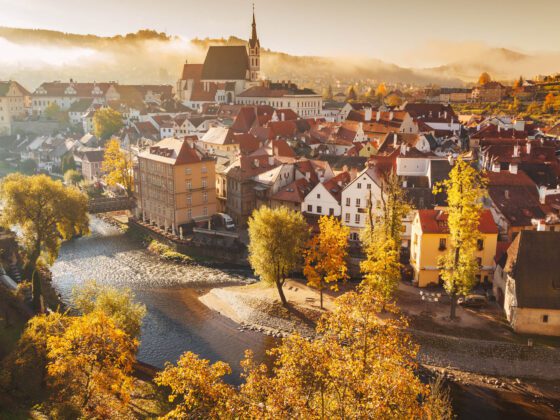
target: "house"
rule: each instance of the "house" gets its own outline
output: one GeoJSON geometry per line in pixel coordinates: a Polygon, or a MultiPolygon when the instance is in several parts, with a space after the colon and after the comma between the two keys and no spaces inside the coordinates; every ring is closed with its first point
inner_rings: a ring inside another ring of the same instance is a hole
{"type": "Polygon", "coordinates": [[[112,83],[80,83],[71,79],[67,83],[58,81],[42,83],[32,94],[32,112],[37,115],[42,115],[47,107],[52,104],[58,105],[61,110],[67,111],[73,103],[84,99],[88,99],[97,104],[106,104],[105,95],[112,83]]]}
{"type": "Polygon", "coordinates": [[[309,193],[313,187],[313,184],[306,178],[299,178],[282,188],[270,197],[270,208],[286,207],[296,211],[300,211],[305,198],[309,193]]]}
{"type": "Polygon", "coordinates": [[[91,182],[99,181],[102,177],[102,163],[104,159],[104,150],[101,149],[97,150],[91,150],[80,153],[82,175],[83,175],[84,180],[91,182]]]}
{"type": "Polygon", "coordinates": [[[187,139],[166,138],[138,154],[138,168],[139,184],[137,217],[177,234],[181,225],[192,222],[208,221],[212,214],[216,213],[217,199],[216,201],[215,160],[198,147],[194,142],[187,139]]]}
{"type": "Polygon", "coordinates": [[[10,135],[12,131],[12,122],[14,118],[21,117],[26,115],[26,103],[30,93],[17,82],[13,81],[0,81],[0,135],[10,135]]]}
{"type": "Polygon", "coordinates": [[[560,247],[560,232],[522,231],[514,240],[501,261],[502,267],[497,268],[494,278],[493,290],[498,300],[502,304],[508,321],[515,332],[525,334],[534,334],[554,336],[560,336],[560,279],[558,275],[560,271],[560,259],[557,254],[560,247]]]}
{"type": "Polygon", "coordinates": [[[308,193],[301,204],[301,212],[318,216],[329,215],[340,217],[342,212],[341,207],[341,196],[343,190],[351,180],[349,172],[342,172],[337,175],[323,182],[319,183],[312,189],[308,193]]]}
{"type": "Polygon", "coordinates": [[[473,100],[483,102],[499,102],[506,96],[507,92],[507,88],[500,83],[495,81],[492,81],[476,87],[472,90],[471,96],[473,100]]]}
{"type": "MultiPolygon", "coordinates": [[[[414,283],[419,287],[425,287],[432,284],[438,285],[441,281],[439,273],[439,258],[444,255],[450,242],[446,211],[442,209],[417,210],[412,225],[412,236],[410,252],[410,263],[414,271],[414,283]]],[[[478,282],[490,283],[493,277],[498,234],[498,230],[489,210],[483,210],[480,217],[479,230],[481,236],[477,244],[476,256],[478,260],[479,267],[478,282]]]]}
{"type": "Polygon", "coordinates": [[[89,98],[85,98],[77,101],[71,104],[68,110],[68,114],[70,123],[74,125],[82,124],[83,118],[86,113],[92,109],[93,100],[89,98]]]}

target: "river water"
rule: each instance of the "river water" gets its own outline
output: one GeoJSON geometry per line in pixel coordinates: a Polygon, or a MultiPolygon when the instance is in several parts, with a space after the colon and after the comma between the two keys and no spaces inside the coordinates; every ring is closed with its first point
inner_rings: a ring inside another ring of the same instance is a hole
{"type": "Polygon", "coordinates": [[[148,307],[143,323],[138,359],[161,368],[166,361],[175,362],[182,353],[188,350],[212,361],[222,360],[230,364],[233,373],[227,379],[232,383],[239,383],[239,363],[246,349],[251,348],[258,360],[264,360],[266,349],[275,344],[272,337],[249,331],[240,332],[234,322],[209,309],[198,300],[198,295],[207,288],[228,284],[241,284],[253,281],[248,270],[221,270],[197,266],[186,266],[165,262],[145,251],[140,245],[100,219],[91,218],[91,235],[63,243],[58,259],[52,268],[54,286],[67,304],[70,300],[72,289],[91,278],[100,283],[133,289],[136,299],[148,307]]]}
{"type": "MultiPolygon", "coordinates": [[[[135,293],[137,300],[146,305],[147,313],[143,323],[138,359],[161,368],[166,361],[175,362],[184,351],[191,351],[213,362],[220,360],[227,362],[232,368],[232,373],[226,380],[233,384],[240,384],[240,362],[246,348],[254,352],[256,360],[267,360],[265,352],[276,343],[273,338],[255,332],[239,331],[236,324],[200,303],[198,296],[208,288],[222,285],[247,283],[253,281],[249,270],[221,270],[195,266],[185,266],[164,262],[144,250],[140,245],[100,219],[92,217],[90,227],[93,234],[63,244],[58,259],[52,268],[53,283],[65,302],[69,302],[72,289],[90,279],[117,287],[128,287],[135,293]]],[[[552,412],[548,407],[536,406],[523,397],[511,392],[489,390],[473,386],[452,384],[451,388],[455,412],[461,418],[549,418],[552,412]]]]}

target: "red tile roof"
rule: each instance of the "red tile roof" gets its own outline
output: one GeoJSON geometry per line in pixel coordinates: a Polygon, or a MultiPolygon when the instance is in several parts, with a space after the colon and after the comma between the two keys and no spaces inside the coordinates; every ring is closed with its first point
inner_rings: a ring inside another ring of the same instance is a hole
{"type": "Polygon", "coordinates": [[[203,64],[191,64],[185,63],[183,67],[183,70],[181,79],[183,80],[187,80],[192,79],[196,81],[197,81],[201,80],[201,76],[203,67],[203,64]]]}
{"type": "Polygon", "coordinates": [[[281,189],[275,194],[271,198],[272,200],[296,203],[302,203],[304,200],[306,195],[310,192],[312,188],[312,184],[304,178],[295,181],[289,184],[281,189]]]}
{"type": "MultiPolygon", "coordinates": [[[[449,228],[447,223],[448,213],[442,210],[435,210],[427,209],[425,210],[418,210],[418,214],[421,226],[422,232],[429,234],[433,233],[436,234],[449,234],[449,228]]],[[[498,230],[497,226],[492,216],[491,210],[483,210],[481,213],[479,225],[479,232],[487,234],[497,234],[498,230]]]]}

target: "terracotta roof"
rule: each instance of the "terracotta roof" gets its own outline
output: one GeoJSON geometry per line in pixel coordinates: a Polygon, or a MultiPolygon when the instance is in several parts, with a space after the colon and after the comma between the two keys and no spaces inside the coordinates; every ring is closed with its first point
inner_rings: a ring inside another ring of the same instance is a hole
{"type": "Polygon", "coordinates": [[[255,151],[261,147],[261,142],[254,135],[247,133],[235,133],[233,136],[233,143],[239,144],[240,153],[244,155],[250,154],[255,151]]]}
{"type": "Polygon", "coordinates": [[[271,198],[272,200],[290,202],[296,203],[300,203],[304,201],[306,195],[310,192],[312,188],[312,184],[304,178],[295,181],[282,188],[275,194],[271,198]]]}
{"type": "Polygon", "coordinates": [[[40,87],[32,94],[38,96],[56,96],[60,97],[64,96],[77,97],[100,97],[104,95],[112,84],[108,83],[86,83],[70,82],[66,83],[60,82],[45,82],[40,85],[40,87]],[[71,86],[76,92],[76,94],[65,94],[65,90],[71,86]],[[99,94],[95,95],[92,93],[95,87],[99,87],[99,94]],[[46,90],[46,94],[39,94],[38,91],[42,89],[46,90]]]}
{"type": "Polygon", "coordinates": [[[557,252],[560,248],[560,232],[521,231],[516,237],[507,252],[508,256],[504,271],[515,280],[515,291],[518,307],[525,308],[560,309],[560,259],[557,252]]]}
{"type": "Polygon", "coordinates": [[[196,81],[200,81],[202,74],[203,64],[191,64],[185,63],[183,67],[182,75],[181,79],[183,80],[187,80],[192,79],[196,81]]]}
{"type": "Polygon", "coordinates": [[[180,139],[170,138],[166,138],[157,143],[139,154],[139,158],[143,158],[173,165],[189,164],[201,162],[207,160],[213,160],[213,159],[193,145],[192,145],[187,141],[180,139]]]}
{"type": "Polygon", "coordinates": [[[277,139],[279,140],[270,140],[270,146],[272,149],[272,154],[275,156],[292,157],[296,157],[296,153],[293,150],[285,140],[277,139]]]}
{"type": "Polygon", "coordinates": [[[294,137],[297,132],[297,126],[294,121],[282,121],[272,122],[272,121],[268,123],[268,127],[270,128],[274,136],[279,137],[286,137],[290,138],[294,137]]]}
{"type": "Polygon", "coordinates": [[[340,203],[341,198],[341,194],[343,190],[346,186],[351,180],[351,175],[347,172],[342,172],[327,181],[323,182],[323,185],[328,192],[340,203]]]}
{"type": "Polygon", "coordinates": [[[214,102],[216,97],[216,93],[218,89],[218,85],[215,83],[207,83],[208,88],[206,90],[204,82],[193,82],[193,90],[191,96],[191,101],[200,102],[214,102]]]}
{"type": "Polygon", "coordinates": [[[81,155],[83,161],[94,162],[102,162],[104,159],[104,155],[105,151],[103,150],[90,150],[92,151],[87,151],[82,153],[81,155]]]}
{"type": "Polygon", "coordinates": [[[241,156],[230,164],[224,171],[228,176],[237,180],[242,181],[250,180],[255,176],[268,171],[279,165],[275,162],[271,162],[272,158],[267,155],[262,155],[260,156],[241,156]]]}
{"type": "MultiPolygon", "coordinates": [[[[426,210],[418,210],[418,214],[421,226],[422,232],[429,234],[449,234],[449,228],[447,223],[448,213],[442,210],[424,209],[426,210]]],[[[498,229],[496,223],[495,223],[490,210],[483,210],[480,215],[479,228],[479,232],[487,234],[498,234],[498,229]]]]}
{"type": "Polygon", "coordinates": [[[143,136],[148,137],[157,137],[160,135],[159,130],[149,121],[147,121],[143,122],[139,121],[134,123],[134,126],[138,133],[143,136]]]}

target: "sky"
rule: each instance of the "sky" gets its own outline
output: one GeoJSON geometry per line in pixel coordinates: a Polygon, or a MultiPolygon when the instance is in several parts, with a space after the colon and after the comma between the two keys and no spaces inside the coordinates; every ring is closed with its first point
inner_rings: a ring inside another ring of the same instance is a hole
{"type": "MultiPolygon", "coordinates": [[[[422,54],[434,64],[446,62],[465,49],[483,45],[508,48],[527,53],[560,50],[560,28],[558,24],[560,13],[560,0],[534,0],[529,3],[516,0],[287,0],[254,0],[259,34],[263,47],[298,55],[367,56],[408,66],[422,54]]],[[[143,28],[153,29],[186,38],[223,37],[233,35],[243,38],[249,38],[252,1],[246,0],[0,0],[0,26],[48,29],[83,34],[112,35],[133,32],[143,28]]]]}

